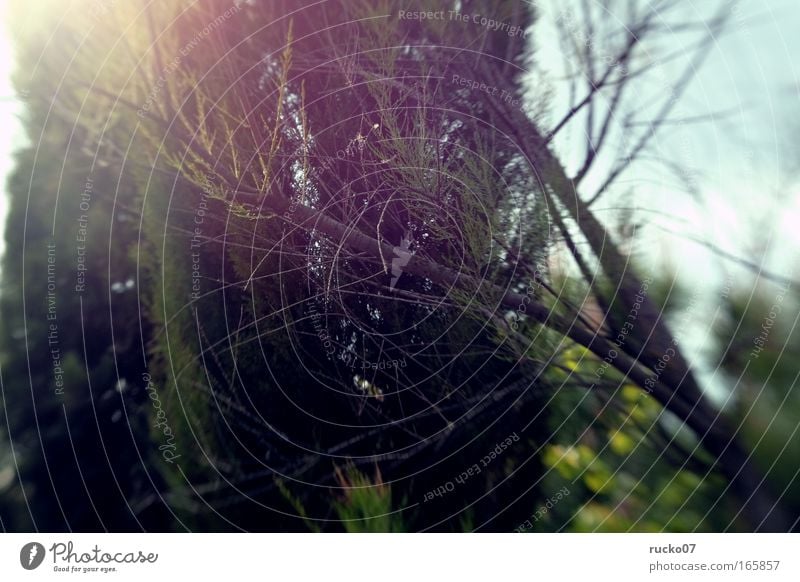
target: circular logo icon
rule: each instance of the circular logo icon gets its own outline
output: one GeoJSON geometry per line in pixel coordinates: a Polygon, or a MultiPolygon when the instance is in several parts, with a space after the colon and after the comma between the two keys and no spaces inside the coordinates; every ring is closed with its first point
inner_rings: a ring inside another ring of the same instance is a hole
{"type": "Polygon", "coordinates": [[[45,557],[45,549],[42,544],[35,542],[30,542],[23,546],[20,552],[20,562],[23,568],[27,570],[32,570],[41,565],[45,557]]]}

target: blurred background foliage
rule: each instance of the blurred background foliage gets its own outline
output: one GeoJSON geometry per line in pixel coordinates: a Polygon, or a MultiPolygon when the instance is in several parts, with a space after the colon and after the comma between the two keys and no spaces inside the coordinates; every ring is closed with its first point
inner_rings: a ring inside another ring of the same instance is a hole
{"type": "MultiPolygon", "coordinates": [[[[528,531],[717,531],[729,527],[746,529],[726,499],[726,484],[693,434],[649,396],[610,368],[601,375],[599,358],[529,321],[519,331],[540,336],[535,356],[553,355],[533,381],[510,365],[508,354],[486,363],[497,338],[476,342],[474,355],[451,374],[452,386],[425,386],[444,393],[464,383],[464,399],[480,396],[482,388],[509,374],[507,399],[471,418],[469,431],[453,431],[415,454],[372,458],[384,451],[404,450],[420,434],[439,434],[441,419],[421,419],[410,429],[358,430],[392,414],[390,400],[378,407],[376,391],[365,397],[367,411],[351,409],[349,401],[313,389],[316,379],[297,365],[298,347],[287,335],[263,333],[286,321],[307,319],[307,310],[287,309],[277,317],[272,310],[308,293],[305,275],[283,263],[254,266],[253,248],[270,243],[278,222],[269,216],[255,222],[244,208],[226,204],[223,189],[201,187],[213,160],[180,156],[194,139],[219,156],[217,163],[254,172],[253,181],[267,178],[249,155],[277,142],[231,132],[225,115],[236,99],[259,101],[257,86],[274,102],[282,73],[280,57],[255,71],[248,68],[265,56],[258,46],[245,47],[218,69],[213,64],[241,38],[275,41],[313,31],[318,22],[287,21],[265,33],[262,26],[289,12],[286,3],[240,3],[230,22],[215,29],[171,73],[146,115],[135,108],[151,96],[166,56],[180,51],[195,31],[233,5],[207,1],[153,6],[140,18],[144,2],[88,2],[83,18],[58,25],[68,5],[33,15],[19,2],[20,19],[31,25],[18,40],[16,86],[25,99],[24,121],[29,145],[16,153],[16,168],[7,185],[10,200],[0,302],[0,369],[2,388],[0,455],[0,525],[7,531],[245,530],[378,532],[512,530],[529,521],[528,531]],[[477,463],[513,432],[521,437],[475,476],[428,502],[428,495],[477,463]],[[166,463],[159,447],[166,443],[144,378],[147,372],[157,388],[181,461],[166,463]],[[78,218],[86,213],[88,226],[86,291],[74,292],[78,218]],[[48,243],[55,247],[56,345],[47,318],[48,243]],[[57,345],[64,377],[63,398],[56,389],[50,351],[57,345]],[[210,95],[226,94],[212,125],[203,117],[210,107],[198,85],[210,95]],[[199,208],[204,208],[201,247],[192,246],[199,208]],[[83,212],[78,203],[91,178],[90,210],[83,212]],[[323,413],[339,421],[338,427],[321,426],[312,416],[323,413]],[[161,119],[179,119],[174,130],[164,131],[161,119]],[[224,94],[233,78],[246,90],[224,94]],[[561,490],[569,493],[542,512],[547,502],[561,490]],[[153,41],[158,25],[173,33],[153,41]],[[190,302],[195,281],[200,281],[199,298],[190,302]],[[273,273],[284,270],[279,287],[273,273]]],[[[757,359],[748,357],[777,291],[767,283],[750,295],[735,288],[715,297],[717,313],[704,358],[725,381],[715,397],[740,429],[771,482],[790,507],[800,507],[796,460],[800,454],[800,398],[796,389],[800,343],[794,323],[786,316],[777,321],[757,359]]],[[[311,369],[328,368],[331,384],[349,378],[346,365],[329,362],[312,329],[306,324],[302,356],[311,369]]],[[[689,292],[675,288],[667,271],[655,275],[652,294],[668,316],[680,320],[689,292]]],[[[474,337],[480,322],[431,320],[417,333],[474,337]]],[[[586,297],[585,283],[564,272],[551,280],[577,305],[586,297]]],[[[356,121],[337,135],[318,138],[334,151],[358,131],[356,121]]],[[[307,79],[306,96],[324,92],[324,77],[307,79]]],[[[784,314],[799,312],[793,288],[783,302],[784,314]]],[[[418,383],[427,373],[413,365],[406,373],[418,383]]],[[[282,148],[296,148],[302,136],[288,136],[282,148]]],[[[480,186],[480,167],[463,169],[480,186]]],[[[413,316],[383,322],[389,330],[413,316]]],[[[392,389],[380,374],[370,382],[392,389]]],[[[348,306],[364,309],[357,297],[348,306]]],[[[482,50],[506,51],[506,44],[482,50]]]]}

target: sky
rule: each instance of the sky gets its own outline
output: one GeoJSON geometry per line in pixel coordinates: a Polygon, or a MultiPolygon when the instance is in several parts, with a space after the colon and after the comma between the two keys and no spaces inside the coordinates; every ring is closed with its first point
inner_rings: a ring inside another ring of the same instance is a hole
{"type": "MultiPolygon", "coordinates": [[[[799,263],[800,235],[800,182],[795,178],[800,168],[800,141],[795,137],[800,129],[800,73],[795,57],[800,56],[800,11],[797,0],[741,0],[726,34],[719,41],[680,105],[682,115],[700,115],[720,110],[733,112],[730,117],[671,131],[658,140],[657,155],[676,158],[698,176],[702,202],[675,191],[675,182],[644,173],[629,175],[629,183],[636,188],[637,201],[647,212],[648,227],[636,244],[658,262],[671,266],[685,282],[704,281],[706,285],[722,286],[731,276],[749,278],[746,272],[736,270],[731,262],[724,263],[735,270],[724,274],[718,257],[691,239],[698,236],[732,255],[745,257],[769,269],[787,275],[799,263]]],[[[0,32],[0,177],[3,181],[3,193],[0,197],[0,230],[4,229],[7,206],[4,183],[13,166],[11,152],[23,142],[18,116],[21,108],[14,96],[9,77],[13,66],[9,36],[12,29],[6,16],[8,0],[0,0],[0,11],[5,25],[0,32]]],[[[701,14],[718,3],[705,0],[691,5],[701,14]]],[[[558,43],[550,42],[542,52],[551,56],[558,43]]],[[[0,253],[5,239],[0,238],[0,253]]]]}
{"type": "MultiPolygon", "coordinates": [[[[714,40],[713,48],[677,107],[675,117],[706,116],[720,111],[727,114],[700,123],[671,126],[654,140],[653,157],[676,161],[694,177],[699,196],[682,192],[677,179],[653,171],[653,165],[641,165],[621,181],[633,194],[625,198],[607,197],[594,206],[600,218],[609,218],[620,206],[635,206],[638,211],[634,251],[640,266],[673,277],[696,303],[691,309],[684,309],[675,314],[684,329],[672,330],[680,335],[686,356],[699,368],[701,380],[712,395],[723,399],[725,381],[704,358],[714,350],[711,322],[731,288],[746,296],[760,287],[774,288],[774,283],[709,249],[708,244],[730,256],[742,258],[767,271],[796,281],[800,279],[800,78],[800,4],[797,0],[739,0],[724,34],[714,40]]],[[[720,2],[709,0],[686,3],[686,11],[661,22],[693,21],[698,13],[708,15],[720,2]]],[[[585,137],[580,123],[575,132],[562,142],[562,153],[583,160],[585,137]]],[[[559,45],[539,32],[540,61],[560,63],[559,45]]],[[[651,81],[637,88],[636,101],[646,108],[659,93],[659,87],[651,81]]],[[[658,50],[667,52],[684,50],[685,36],[667,34],[658,50]]],[[[581,6],[577,3],[546,2],[549,16],[566,5],[581,6]]],[[[563,86],[555,98],[568,101],[563,86]]],[[[593,191],[591,175],[585,182],[588,191],[593,191]]],[[[728,8],[737,4],[736,0],[726,0],[728,8]]]]}

